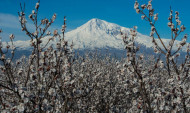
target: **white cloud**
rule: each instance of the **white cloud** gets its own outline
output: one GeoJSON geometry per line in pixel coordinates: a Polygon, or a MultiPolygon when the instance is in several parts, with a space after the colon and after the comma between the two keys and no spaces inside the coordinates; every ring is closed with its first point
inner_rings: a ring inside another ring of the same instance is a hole
{"type": "MultiPolygon", "coordinates": [[[[5,13],[0,13],[0,29],[3,29],[3,33],[1,35],[5,41],[9,41],[8,38],[11,33],[13,33],[15,35],[15,39],[18,40],[26,40],[26,36],[24,32],[21,31],[21,26],[19,21],[19,17],[16,15],[9,14],[5,13]]],[[[28,21],[27,26],[29,30],[29,31],[33,31],[35,30],[33,24],[29,22],[28,21]]]]}
{"type": "MultiPolygon", "coordinates": [[[[0,27],[7,28],[15,29],[19,29],[20,31],[21,27],[19,20],[19,17],[15,15],[3,13],[0,13],[0,27]]],[[[30,22],[29,22],[26,24],[29,30],[34,30],[34,25],[30,22]]]]}
{"type": "Polygon", "coordinates": [[[10,28],[14,28],[19,29],[20,27],[19,23],[19,19],[18,16],[13,15],[9,14],[0,13],[0,26],[3,27],[10,28]]]}
{"type": "MultiPolygon", "coordinates": [[[[16,15],[8,14],[4,13],[0,13],[0,30],[1,28],[3,29],[3,33],[0,35],[5,38],[6,42],[7,40],[8,39],[4,37],[9,37],[9,34],[13,33],[15,36],[15,40],[25,40],[29,39],[25,37],[27,37],[24,32],[21,31],[21,26],[19,21],[19,17],[16,15]]],[[[32,22],[31,20],[30,22],[29,18],[26,25],[28,29],[30,32],[34,32],[35,30],[35,28],[32,22]]],[[[56,25],[53,24],[48,30],[52,31],[51,32],[56,29],[62,29],[56,25]]],[[[67,31],[73,30],[71,29],[67,29],[67,31]]],[[[28,18],[27,16],[26,19],[28,18]]]]}

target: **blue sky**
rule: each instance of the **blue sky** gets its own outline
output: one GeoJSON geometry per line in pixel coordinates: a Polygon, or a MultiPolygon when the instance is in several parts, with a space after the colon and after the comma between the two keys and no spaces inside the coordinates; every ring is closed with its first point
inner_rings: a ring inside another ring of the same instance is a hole
{"type": "MultiPolygon", "coordinates": [[[[141,16],[135,12],[134,7],[134,0],[41,0],[40,7],[39,18],[51,18],[54,13],[57,13],[57,18],[51,29],[60,29],[63,22],[63,17],[67,15],[67,32],[78,27],[85,23],[89,20],[93,18],[97,18],[121,25],[122,26],[130,28],[134,26],[138,26],[138,32],[143,33],[141,34],[149,35],[150,28],[149,24],[145,21],[141,20],[141,16]]],[[[19,4],[25,2],[26,6],[26,14],[30,14],[32,10],[35,6],[36,0],[0,0],[0,8],[1,6],[0,15],[0,28],[2,28],[4,32],[1,36],[7,41],[9,33],[13,33],[16,37],[15,40],[28,40],[29,38],[24,35],[21,31],[20,26],[18,22],[18,12],[20,9],[19,4]]],[[[190,33],[190,6],[189,8],[190,0],[153,0],[153,5],[155,12],[159,13],[158,17],[159,17],[158,21],[156,25],[160,34],[162,38],[170,38],[170,32],[167,26],[170,4],[174,11],[179,11],[180,15],[180,19],[187,28],[188,29],[184,32],[188,34],[190,33]]],[[[141,3],[146,3],[147,5],[148,0],[137,0],[141,3]]]]}

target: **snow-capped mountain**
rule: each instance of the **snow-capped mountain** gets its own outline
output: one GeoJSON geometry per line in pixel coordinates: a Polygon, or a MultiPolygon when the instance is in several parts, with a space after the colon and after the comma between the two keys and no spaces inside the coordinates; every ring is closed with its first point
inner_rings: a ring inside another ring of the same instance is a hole
{"type": "MultiPolygon", "coordinates": [[[[74,48],[81,49],[87,48],[91,49],[98,48],[107,48],[107,47],[120,49],[123,48],[123,44],[122,39],[120,35],[120,29],[122,28],[121,26],[98,19],[91,19],[90,21],[74,30],[67,33],[66,34],[66,40],[75,42],[74,43],[74,48]]],[[[130,29],[126,28],[127,31],[130,29]]]]}
{"type": "MultiPolygon", "coordinates": [[[[97,19],[92,19],[83,25],[77,28],[76,29],[66,33],[65,36],[65,41],[66,39],[69,43],[73,42],[74,44],[74,49],[81,49],[79,50],[86,49],[105,48],[123,49],[124,47],[124,46],[121,35],[120,34],[120,30],[125,33],[128,33],[129,35],[130,29],[128,28],[126,28],[113,23],[110,23],[103,20],[97,19]]],[[[136,42],[141,45],[146,46],[144,47],[150,48],[153,46],[151,42],[151,38],[148,36],[140,34],[142,33],[137,33],[136,42]]],[[[16,46],[23,50],[30,48],[30,40],[26,41],[16,41],[14,42],[16,46]]],[[[48,37],[46,37],[41,41],[45,44],[48,40],[48,37]]],[[[170,40],[168,39],[163,39],[163,42],[166,43],[167,46],[170,40]]],[[[181,41],[176,41],[175,45],[173,49],[177,49],[177,48],[176,44],[180,42],[181,41]]],[[[56,41],[54,41],[49,44],[56,45],[56,41]]],[[[158,39],[157,42],[159,42],[158,39]]]]}

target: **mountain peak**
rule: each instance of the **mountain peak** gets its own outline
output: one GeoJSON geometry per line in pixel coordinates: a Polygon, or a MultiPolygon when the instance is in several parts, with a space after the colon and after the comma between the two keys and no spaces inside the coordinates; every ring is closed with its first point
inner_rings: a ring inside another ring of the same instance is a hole
{"type": "Polygon", "coordinates": [[[96,18],[93,18],[87,22],[93,22],[97,23],[103,21],[103,20],[96,18]]]}
{"type": "Polygon", "coordinates": [[[90,20],[84,25],[95,27],[99,26],[100,27],[102,25],[107,23],[107,22],[97,18],[94,18],[90,20]]]}
{"type": "Polygon", "coordinates": [[[103,20],[96,18],[94,18],[90,20],[79,28],[82,29],[86,31],[94,31],[94,32],[102,30],[107,32],[108,31],[115,29],[116,30],[117,28],[117,30],[121,28],[122,27],[116,24],[107,22],[103,20]]]}

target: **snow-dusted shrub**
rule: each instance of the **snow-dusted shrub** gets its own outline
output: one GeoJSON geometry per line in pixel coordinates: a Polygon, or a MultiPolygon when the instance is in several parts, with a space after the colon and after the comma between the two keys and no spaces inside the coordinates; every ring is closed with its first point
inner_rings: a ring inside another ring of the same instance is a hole
{"type": "Polygon", "coordinates": [[[19,19],[22,29],[31,40],[31,47],[33,47],[32,54],[28,58],[22,57],[17,62],[12,62],[14,55],[15,48],[13,43],[14,35],[12,34],[10,35],[11,45],[7,45],[7,49],[5,52],[2,46],[0,50],[2,66],[1,65],[0,90],[0,107],[1,111],[8,112],[29,112],[60,111],[60,109],[64,110],[66,105],[64,99],[65,101],[64,88],[66,87],[70,87],[70,82],[75,78],[71,78],[72,74],[71,72],[72,58],[72,44],[69,48],[67,41],[64,40],[64,34],[66,27],[66,18],[64,18],[64,24],[61,30],[62,34],[61,36],[56,29],[51,36],[51,31],[47,31],[49,27],[53,24],[56,18],[56,14],[54,14],[50,20],[45,18],[39,21],[37,17],[38,16],[39,2],[36,5],[34,10],[32,10],[32,14],[30,14],[28,18],[34,23],[35,29],[34,31],[29,31],[27,27],[27,21],[25,11],[25,5],[23,8],[21,4],[21,10],[19,13],[19,19]],[[48,44],[49,42],[57,39],[57,44],[56,48],[55,48],[48,44]],[[12,54],[11,58],[6,58],[6,53],[10,49],[12,54]],[[47,44],[43,45],[41,44],[43,38],[46,38],[47,44]]]}
{"type": "Polygon", "coordinates": [[[135,46],[135,39],[137,32],[137,27],[131,28],[130,36],[123,33],[120,34],[123,35],[123,40],[125,44],[125,47],[127,51],[127,56],[126,63],[130,69],[132,68],[131,72],[132,72],[136,82],[137,86],[135,90],[137,92],[139,92],[139,96],[133,101],[136,101],[136,108],[138,112],[178,112],[182,112],[186,113],[190,112],[190,87],[189,60],[189,49],[190,45],[188,43],[187,47],[186,56],[184,56],[184,61],[180,64],[178,60],[182,47],[186,45],[187,35],[184,35],[181,41],[178,45],[178,48],[175,52],[172,48],[176,39],[185,29],[184,25],[181,25],[181,21],[179,19],[179,12],[175,11],[175,16],[173,16],[173,12],[170,8],[170,14],[169,19],[168,26],[171,30],[171,38],[170,42],[167,47],[161,38],[156,28],[156,22],[158,19],[158,14],[153,13],[155,12],[152,6],[152,0],[150,0],[146,6],[146,4],[140,5],[136,0],[134,6],[137,13],[142,15],[141,18],[149,22],[151,28],[150,37],[154,46],[154,50],[156,54],[155,59],[152,64],[148,62],[148,66],[143,64],[143,63],[148,61],[143,60],[144,56],[137,56],[137,51],[138,53],[139,48],[135,46]],[[156,36],[159,40],[159,44],[156,39],[155,41],[156,36]],[[165,60],[161,59],[161,56],[164,56],[165,60]]]}

